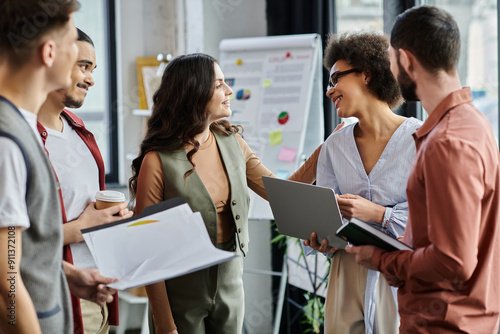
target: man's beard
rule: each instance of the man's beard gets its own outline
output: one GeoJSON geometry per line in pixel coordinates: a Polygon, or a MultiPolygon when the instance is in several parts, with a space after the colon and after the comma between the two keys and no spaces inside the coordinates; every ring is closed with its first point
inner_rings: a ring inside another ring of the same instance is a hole
{"type": "Polygon", "coordinates": [[[398,58],[397,64],[398,62],[398,67],[399,71],[397,79],[398,83],[400,87],[401,93],[403,97],[406,101],[420,101],[416,93],[416,86],[415,82],[411,79],[407,73],[402,67],[400,62],[398,58]]]}
{"type": "Polygon", "coordinates": [[[75,108],[80,108],[83,104],[83,100],[80,101],[80,100],[73,99],[73,98],[67,95],[65,95],[64,97],[63,104],[66,106],[64,107],[72,108],[77,109],[75,108]]]}

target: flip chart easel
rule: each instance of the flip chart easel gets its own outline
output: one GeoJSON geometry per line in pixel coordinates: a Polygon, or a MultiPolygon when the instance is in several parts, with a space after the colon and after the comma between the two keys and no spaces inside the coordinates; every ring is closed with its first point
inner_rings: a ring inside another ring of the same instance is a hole
{"type": "MultiPolygon", "coordinates": [[[[225,75],[226,82],[233,90],[231,105],[233,113],[229,120],[234,124],[241,124],[244,128],[244,138],[251,148],[264,164],[268,168],[279,177],[286,178],[295,171],[322,142],[324,137],[322,94],[322,54],[321,37],[317,34],[293,35],[230,39],[222,40],[220,44],[220,65],[225,75]]],[[[250,219],[274,219],[268,203],[253,193],[250,208],[250,219]]]]}

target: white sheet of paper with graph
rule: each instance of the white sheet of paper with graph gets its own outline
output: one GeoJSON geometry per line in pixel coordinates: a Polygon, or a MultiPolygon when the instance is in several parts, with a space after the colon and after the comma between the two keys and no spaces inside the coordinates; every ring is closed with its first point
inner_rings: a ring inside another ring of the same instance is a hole
{"type": "Polygon", "coordinates": [[[237,256],[233,253],[220,250],[215,247],[211,241],[200,213],[193,213],[187,203],[170,206],[166,200],[167,205],[145,210],[146,213],[121,221],[83,230],[82,234],[102,275],[108,277],[121,280],[108,286],[122,290],[150,284],[183,275],[224,262],[237,256]]]}

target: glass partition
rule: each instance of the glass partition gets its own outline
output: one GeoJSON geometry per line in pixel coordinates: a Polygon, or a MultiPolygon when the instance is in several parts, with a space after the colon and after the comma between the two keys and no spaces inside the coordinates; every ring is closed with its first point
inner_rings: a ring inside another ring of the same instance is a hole
{"type": "Polygon", "coordinates": [[[107,51],[108,39],[106,22],[107,20],[106,1],[100,0],[87,0],[82,3],[80,10],[74,13],[75,25],[91,37],[94,43],[95,47],[97,67],[93,73],[95,85],[89,89],[87,96],[81,108],[71,110],[84,121],[87,128],[94,134],[105,163],[107,173],[109,171],[110,161],[110,144],[109,142],[111,126],[108,125],[109,115],[108,105],[110,105],[108,100],[110,95],[108,91],[109,84],[108,69],[109,68],[107,51]]]}
{"type": "MultiPolygon", "coordinates": [[[[382,33],[384,28],[383,19],[383,0],[335,0],[336,8],[335,7],[336,18],[336,30],[338,34],[346,31],[376,31],[382,33]]],[[[354,122],[358,119],[351,117],[353,118],[341,119],[346,125],[354,122]]]]}
{"type": "Polygon", "coordinates": [[[474,104],[490,121],[498,143],[499,131],[498,84],[498,17],[497,0],[424,0],[425,4],[436,6],[444,9],[453,15],[459,26],[462,45],[459,67],[459,72],[463,85],[471,88],[474,104]]]}

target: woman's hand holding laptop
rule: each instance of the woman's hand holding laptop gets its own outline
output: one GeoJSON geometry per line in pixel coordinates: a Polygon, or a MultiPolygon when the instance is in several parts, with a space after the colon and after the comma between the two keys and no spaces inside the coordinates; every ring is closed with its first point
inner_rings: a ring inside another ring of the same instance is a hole
{"type": "Polygon", "coordinates": [[[312,248],[317,251],[328,254],[331,256],[340,248],[330,246],[328,245],[328,241],[327,239],[323,239],[320,244],[318,243],[317,236],[315,232],[312,232],[309,240],[304,240],[303,243],[304,245],[312,248]]]}
{"type": "Polygon", "coordinates": [[[354,217],[366,222],[373,222],[382,223],[384,218],[385,211],[385,207],[374,203],[362,197],[357,195],[347,194],[340,195],[336,194],[336,197],[339,208],[342,215],[345,219],[349,220],[354,217]]]}

